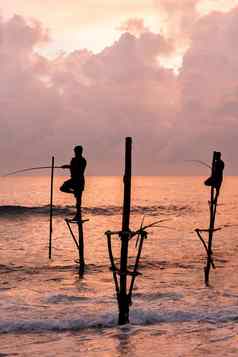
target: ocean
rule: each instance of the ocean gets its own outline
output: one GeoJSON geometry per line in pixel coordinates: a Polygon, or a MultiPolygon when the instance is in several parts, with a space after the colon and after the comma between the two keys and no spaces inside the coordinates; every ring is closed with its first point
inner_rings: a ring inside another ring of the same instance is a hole
{"type": "MultiPolygon", "coordinates": [[[[121,177],[87,177],[83,200],[83,218],[90,219],[84,225],[86,271],[83,278],[79,278],[77,264],[78,255],[64,219],[75,215],[74,196],[59,192],[59,187],[65,178],[59,176],[55,178],[53,219],[52,260],[48,260],[49,222],[49,202],[50,180],[48,176],[12,176],[0,178],[1,191],[0,206],[0,356],[34,356],[49,357],[58,356],[143,357],[147,354],[152,357],[238,356],[238,177],[225,177],[217,209],[216,227],[222,228],[214,234],[213,251],[216,268],[210,271],[210,288],[204,285],[205,250],[194,232],[195,228],[208,228],[209,220],[208,201],[210,197],[209,188],[203,185],[204,177],[133,177],[132,188],[131,230],[138,229],[144,216],[144,225],[162,219],[167,220],[159,227],[148,229],[148,237],[145,241],[139,269],[142,275],[137,276],[130,313],[130,324],[118,326],[118,309],[108,255],[105,230],[121,230],[123,186],[121,177]]],[[[135,256],[135,239],[131,239],[129,256],[131,262],[135,256]]],[[[120,240],[114,236],[115,257],[119,256],[120,240]]]]}

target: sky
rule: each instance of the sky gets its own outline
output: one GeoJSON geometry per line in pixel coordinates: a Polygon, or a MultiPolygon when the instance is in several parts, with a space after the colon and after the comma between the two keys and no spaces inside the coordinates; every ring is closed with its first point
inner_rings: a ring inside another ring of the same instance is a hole
{"type": "Polygon", "coordinates": [[[238,36],[238,0],[104,0],[60,0],[27,0],[0,0],[0,66],[1,80],[0,87],[1,123],[0,140],[1,174],[14,170],[50,163],[53,154],[58,165],[68,163],[73,154],[72,148],[80,143],[84,148],[84,155],[88,161],[87,175],[119,175],[123,173],[124,138],[130,135],[133,139],[133,174],[138,175],[209,175],[208,169],[188,160],[201,160],[210,164],[213,150],[221,151],[226,165],[226,174],[238,175],[237,139],[238,133],[238,48],[236,44],[238,36]]]}

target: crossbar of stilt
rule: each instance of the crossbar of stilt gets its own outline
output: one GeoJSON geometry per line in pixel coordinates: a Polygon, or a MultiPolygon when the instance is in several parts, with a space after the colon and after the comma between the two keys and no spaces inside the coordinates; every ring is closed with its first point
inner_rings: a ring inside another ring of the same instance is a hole
{"type": "Polygon", "coordinates": [[[204,232],[208,232],[213,231],[214,232],[222,229],[220,228],[215,228],[211,229],[195,229],[195,231],[204,232]]]}
{"type": "Polygon", "coordinates": [[[68,221],[70,223],[74,223],[78,224],[79,223],[84,223],[90,220],[88,219],[81,220],[71,219],[67,219],[66,217],[65,221],[68,221]]]}
{"type": "MultiPolygon", "coordinates": [[[[140,257],[141,255],[144,239],[148,238],[147,237],[147,232],[142,228],[145,228],[141,226],[137,231],[127,231],[127,235],[129,232],[130,239],[135,236],[138,235],[137,241],[139,238],[139,245],[136,257],[134,266],[132,271],[126,269],[126,271],[121,271],[121,269],[117,268],[114,259],[112,251],[111,238],[112,235],[116,235],[117,234],[120,239],[123,235],[121,231],[115,232],[108,231],[104,233],[107,236],[109,256],[111,264],[110,270],[112,271],[116,290],[117,294],[118,295],[120,291],[119,288],[119,283],[117,275],[118,277],[119,275],[120,279],[125,278],[128,276],[132,277],[131,278],[130,284],[129,286],[128,293],[126,294],[129,306],[132,302],[132,293],[136,277],[140,275],[142,275],[138,270],[140,257]]],[[[155,222],[155,223],[145,226],[146,227],[152,227],[159,222],[155,222]]]]}

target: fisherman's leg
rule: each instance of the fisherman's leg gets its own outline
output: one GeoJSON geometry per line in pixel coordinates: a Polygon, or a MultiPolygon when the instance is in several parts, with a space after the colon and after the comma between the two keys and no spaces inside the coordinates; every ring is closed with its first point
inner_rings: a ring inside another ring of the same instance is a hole
{"type": "Polygon", "coordinates": [[[74,193],[74,191],[72,185],[72,181],[70,178],[69,180],[65,181],[61,187],[60,186],[60,191],[66,193],[72,193],[70,194],[74,193]]]}
{"type": "Polygon", "coordinates": [[[220,185],[216,187],[215,186],[216,192],[214,201],[217,202],[217,200],[219,195],[220,189],[220,185]]]}
{"type": "Polygon", "coordinates": [[[204,184],[207,186],[212,186],[213,184],[213,179],[214,178],[210,177],[204,181],[204,184]]]}
{"type": "Polygon", "coordinates": [[[216,189],[216,193],[214,201],[216,202],[218,198],[222,182],[222,179],[218,180],[216,180],[215,183],[214,188],[216,189]]]}
{"type": "Polygon", "coordinates": [[[81,211],[82,195],[82,190],[75,190],[74,193],[74,195],[76,199],[76,214],[74,218],[76,220],[81,220],[81,211]]]}

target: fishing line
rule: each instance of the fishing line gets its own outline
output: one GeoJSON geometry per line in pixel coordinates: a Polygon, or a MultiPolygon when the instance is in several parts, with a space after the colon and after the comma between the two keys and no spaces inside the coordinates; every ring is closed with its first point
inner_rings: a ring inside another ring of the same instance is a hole
{"type": "MultiPolygon", "coordinates": [[[[51,166],[38,166],[40,167],[36,167],[26,168],[22,169],[7,173],[1,177],[5,177],[10,176],[15,174],[29,171],[38,170],[44,169],[48,169],[50,168],[51,170],[51,166]]],[[[54,166],[54,168],[64,168],[61,166],[54,166]]]]}
{"type": "Polygon", "coordinates": [[[185,160],[183,161],[190,162],[196,162],[201,164],[202,165],[207,167],[211,169],[211,166],[208,164],[200,160],[185,160]]]}

